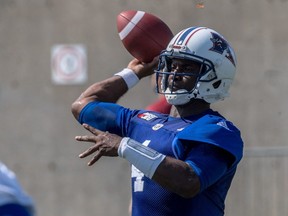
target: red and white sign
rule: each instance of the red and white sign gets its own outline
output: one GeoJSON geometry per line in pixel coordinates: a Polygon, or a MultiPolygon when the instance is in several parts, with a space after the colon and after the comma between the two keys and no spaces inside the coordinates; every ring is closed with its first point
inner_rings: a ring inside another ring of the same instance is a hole
{"type": "Polygon", "coordinates": [[[52,47],[51,54],[52,81],[55,84],[63,85],[74,84],[82,84],[86,82],[87,78],[87,59],[86,48],[82,45],[74,44],[76,45],[56,45],[52,47]]]}

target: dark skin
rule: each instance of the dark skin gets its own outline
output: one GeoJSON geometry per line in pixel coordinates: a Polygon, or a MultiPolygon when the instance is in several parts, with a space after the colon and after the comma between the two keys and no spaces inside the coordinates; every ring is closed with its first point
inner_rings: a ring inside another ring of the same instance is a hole
{"type": "MultiPolygon", "coordinates": [[[[194,197],[200,191],[200,181],[194,170],[183,161],[167,156],[161,163],[156,170],[152,178],[157,183],[171,191],[183,197],[188,198],[194,197]]],[[[89,102],[96,100],[99,101],[116,103],[128,90],[126,83],[120,76],[114,76],[105,80],[92,85],[80,95],[80,96],[72,105],[72,112],[77,120],[81,111],[89,102]]],[[[90,142],[92,146],[78,156],[82,158],[93,155],[92,159],[87,163],[90,166],[97,162],[102,156],[117,157],[118,155],[117,151],[122,137],[108,132],[104,132],[94,128],[84,123],[83,127],[93,134],[91,135],[77,136],[74,138],[78,141],[90,142]]],[[[174,117],[184,117],[201,113],[210,108],[209,104],[201,100],[191,100],[190,102],[184,105],[176,106],[172,106],[171,113],[170,115],[174,117]]],[[[129,63],[127,67],[133,70],[136,75],[141,79],[154,73],[154,69],[157,65],[158,59],[156,58],[150,63],[142,63],[136,59],[134,59],[129,63]]],[[[173,72],[178,72],[189,69],[192,72],[199,71],[200,66],[194,63],[181,60],[174,60],[172,66],[173,72]]],[[[183,88],[191,88],[191,84],[195,83],[195,77],[182,77],[176,80],[176,86],[183,88]]]]}

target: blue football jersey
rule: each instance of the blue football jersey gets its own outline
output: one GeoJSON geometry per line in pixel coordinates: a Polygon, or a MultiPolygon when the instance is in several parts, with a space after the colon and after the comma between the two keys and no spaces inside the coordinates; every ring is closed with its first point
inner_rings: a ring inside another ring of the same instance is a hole
{"type": "Polygon", "coordinates": [[[224,214],[225,202],[226,195],[236,171],[237,165],[242,158],[243,144],[239,130],[231,123],[218,113],[211,109],[199,115],[195,115],[185,118],[175,118],[168,115],[150,111],[140,110],[131,110],[116,104],[99,102],[90,102],[81,112],[79,118],[79,123],[86,123],[101,130],[117,134],[123,137],[129,137],[165,155],[176,158],[185,162],[190,165],[199,177],[201,185],[201,189],[199,194],[192,198],[184,198],[164,188],[155,182],[145,176],[142,172],[132,165],[131,179],[132,187],[132,215],[135,216],[179,216],[219,216],[224,214]]]}

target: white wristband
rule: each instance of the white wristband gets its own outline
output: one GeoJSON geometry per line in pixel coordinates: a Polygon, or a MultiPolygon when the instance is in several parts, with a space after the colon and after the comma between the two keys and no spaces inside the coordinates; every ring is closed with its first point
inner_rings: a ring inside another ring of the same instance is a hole
{"type": "Polygon", "coordinates": [[[124,158],[134,165],[139,170],[144,173],[144,175],[151,179],[153,176],[157,168],[164,159],[166,156],[146,146],[145,146],[138,142],[128,137],[124,137],[121,141],[118,150],[118,155],[123,158],[124,158]]]}
{"type": "Polygon", "coordinates": [[[133,72],[134,71],[128,68],[124,68],[123,70],[115,74],[117,76],[121,76],[124,80],[127,85],[128,89],[130,89],[134,86],[139,82],[139,80],[138,76],[133,72]]]}

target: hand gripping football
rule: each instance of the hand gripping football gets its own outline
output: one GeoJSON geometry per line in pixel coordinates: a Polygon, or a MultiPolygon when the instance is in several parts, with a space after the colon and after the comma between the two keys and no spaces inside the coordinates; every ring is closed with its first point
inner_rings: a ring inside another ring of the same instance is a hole
{"type": "Polygon", "coordinates": [[[158,56],[162,50],[166,49],[166,48],[170,41],[173,37],[173,34],[169,27],[159,18],[151,14],[141,11],[128,10],[120,13],[117,17],[117,26],[119,35],[122,42],[124,46],[130,54],[139,60],[146,63],[152,61],[154,57],[158,56]]]}

